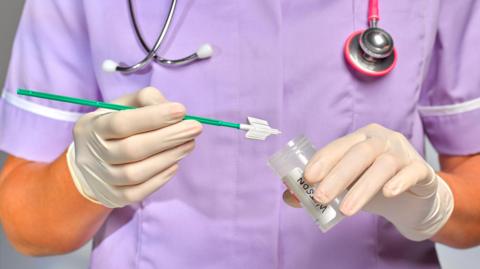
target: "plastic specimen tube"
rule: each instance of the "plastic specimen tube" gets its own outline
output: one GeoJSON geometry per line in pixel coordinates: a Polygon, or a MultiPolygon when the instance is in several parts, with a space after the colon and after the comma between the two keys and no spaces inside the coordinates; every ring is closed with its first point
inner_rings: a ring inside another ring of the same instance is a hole
{"type": "Polygon", "coordinates": [[[300,202],[305,210],[309,213],[322,232],[326,232],[345,217],[339,210],[340,198],[338,197],[331,202],[330,204],[326,205],[318,203],[313,197],[315,187],[308,184],[304,178],[304,170],[310,158],[312,158],[316,151],[315,147],[309,142],[307,138],[302,135],[288,142],[286,146],[270,157],[268,164],[280,177],[284,183],[300,202]]]}

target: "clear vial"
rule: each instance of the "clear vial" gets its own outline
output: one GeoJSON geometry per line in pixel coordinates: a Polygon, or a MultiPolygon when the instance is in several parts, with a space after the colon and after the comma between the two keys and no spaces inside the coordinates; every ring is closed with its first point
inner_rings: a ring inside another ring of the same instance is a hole
{"type": "Polygon", "coordinates": [[[302,135],[288,142],[287,145],[270,157],[268,164],[280,177],[286,186],[293,192],[304,208],[312,217],[322,232],[327,231],[343,219],[344,215],[340,212],[339,207],[341,196],[336,198],[328,205],[321,204],[314,200],[313,195],[315,190],[314,186],[307,184],[304,178],[304,170],[309,160],[312,158],[316,151],[315,147],[309,142],[307,138],[302,135]]]}

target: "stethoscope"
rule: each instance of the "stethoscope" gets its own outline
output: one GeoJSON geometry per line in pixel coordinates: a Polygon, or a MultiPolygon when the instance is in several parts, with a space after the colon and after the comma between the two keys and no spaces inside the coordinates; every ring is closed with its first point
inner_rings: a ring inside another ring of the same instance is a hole
{"type": "MultiPolygon", "coordinates": [[[[383,29],[377,27],[380,18],[379,15],[378,0],[369,0],[368,19],[369,27],[365,30],[360,30],[353,33],[347,38],[344,48],[344,53],[347,63],[355,70],[364,75],[376,77],[388,74],[395,66],[397,59],[397,55],[391,35],[383,29]]],[[[153,61],[164,66],[180,66],[211,57],[213,53],[213,49],[209,43],[203,45],[194,53],[186,57],[179,59],[171,60],[163,58],[156,54],[159,49],[170,26],[175,10],[177,0],[172,0],[169,11],[161,31],[152,49],[147,45],[138,26],[132,0],[128,0],[128,4],[129,12],[136,35],[147,54],[142,60],[135,64],[129,66],[120,64],[112,60],[104,60],[102,67],[105,72],[115,72],[130,73],[138,71],[142,69],[153,61]]]]}

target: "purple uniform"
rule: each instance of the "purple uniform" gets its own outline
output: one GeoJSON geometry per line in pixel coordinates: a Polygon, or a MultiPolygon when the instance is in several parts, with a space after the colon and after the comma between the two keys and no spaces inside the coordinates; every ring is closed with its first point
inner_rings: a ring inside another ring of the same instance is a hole
{"type": "MultiPolygon", "coordinates": [[[[296,0],[225,0],[179,1],[172,27],[159,54],[172,58],[185,56],[207,41],[213,45],[215,52],[212,59],[177,68],[167,68],[154,64],[146,70],[134,74],[106,73],[100,69],[105,58],[132,64],[146,55],[135,36],[125,1],[112,0],[92,1],[29,0],[26,4],[15,41],[8,75],[0,105],[0,149],[24,159],[48,162],[59,156],[72,141],[72,128],[78,116],[92,109],[70,104],[17,96],[14,91],[20,87],[85,98],[108,101],[151,84],[161,90],[168,99],[185,104],[189,114],[240,122],[251,116],[267,119],[273,127],[281,129],[283,134],[263,142],[246,140],[243,133],[231,129],[206,126],[192,155],[182,161],[179,172],[170,182],[140,204],[114,210],[94,239],[91,268],[140,268],[434,268],[439,267],[433,242],[412,242],[402,237],[390,223],[379,217],[364,212],[346,219],[326,234],[322,234],[305,211],[285,206],[281,197],[284,187],[266,164],[267,158],[292,138],[303,133],[318,147],[369,123],[375,122],[402,133],[422,152],[424,134],[428,135],[439,153],[458,155],[480,152],[480,52],[480,1],[471,0],[457,1],[440,0],[380,1],[381,26],[394,37],[399,57],[396,68],[386,77],[369,80],[358,79],[346,65],[342,52],[345,39],[354,31],[366,27],[368,0],[296,0]]],[[[136,1],[139,25],[151,45],[161,28],[170,3],[165,1],[136,1]]]]}

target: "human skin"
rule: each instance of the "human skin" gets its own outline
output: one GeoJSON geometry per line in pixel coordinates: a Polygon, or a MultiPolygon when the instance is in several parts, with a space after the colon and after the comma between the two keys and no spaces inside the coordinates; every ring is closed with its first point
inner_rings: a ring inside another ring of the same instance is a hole
{"type": "Polygon", "coordinates": [[[91,202],[83,197],[77,190],[68,171],[65,153],[51,163],[34,162],[19,158],[11,155],[7,157],[0,179],[0,219],[6,234],[15,249],[24,254],[34,256],[52,255],[68,253],[82,246],[95,234],[111,211],[111,209],[91,202]]]}
{"type": "Polygon", "coordinates": [[[478,195],[480,192],[480,154],[469,156],[440,156],[440,162],[442,170],[439,174],[448,184],[453,192],[455,204],[454,210],[449,220],[446,224],[431,240],[454,247],[459,248],[466,248],[475,246],[480,244],[480,200],[478,195]]]}

